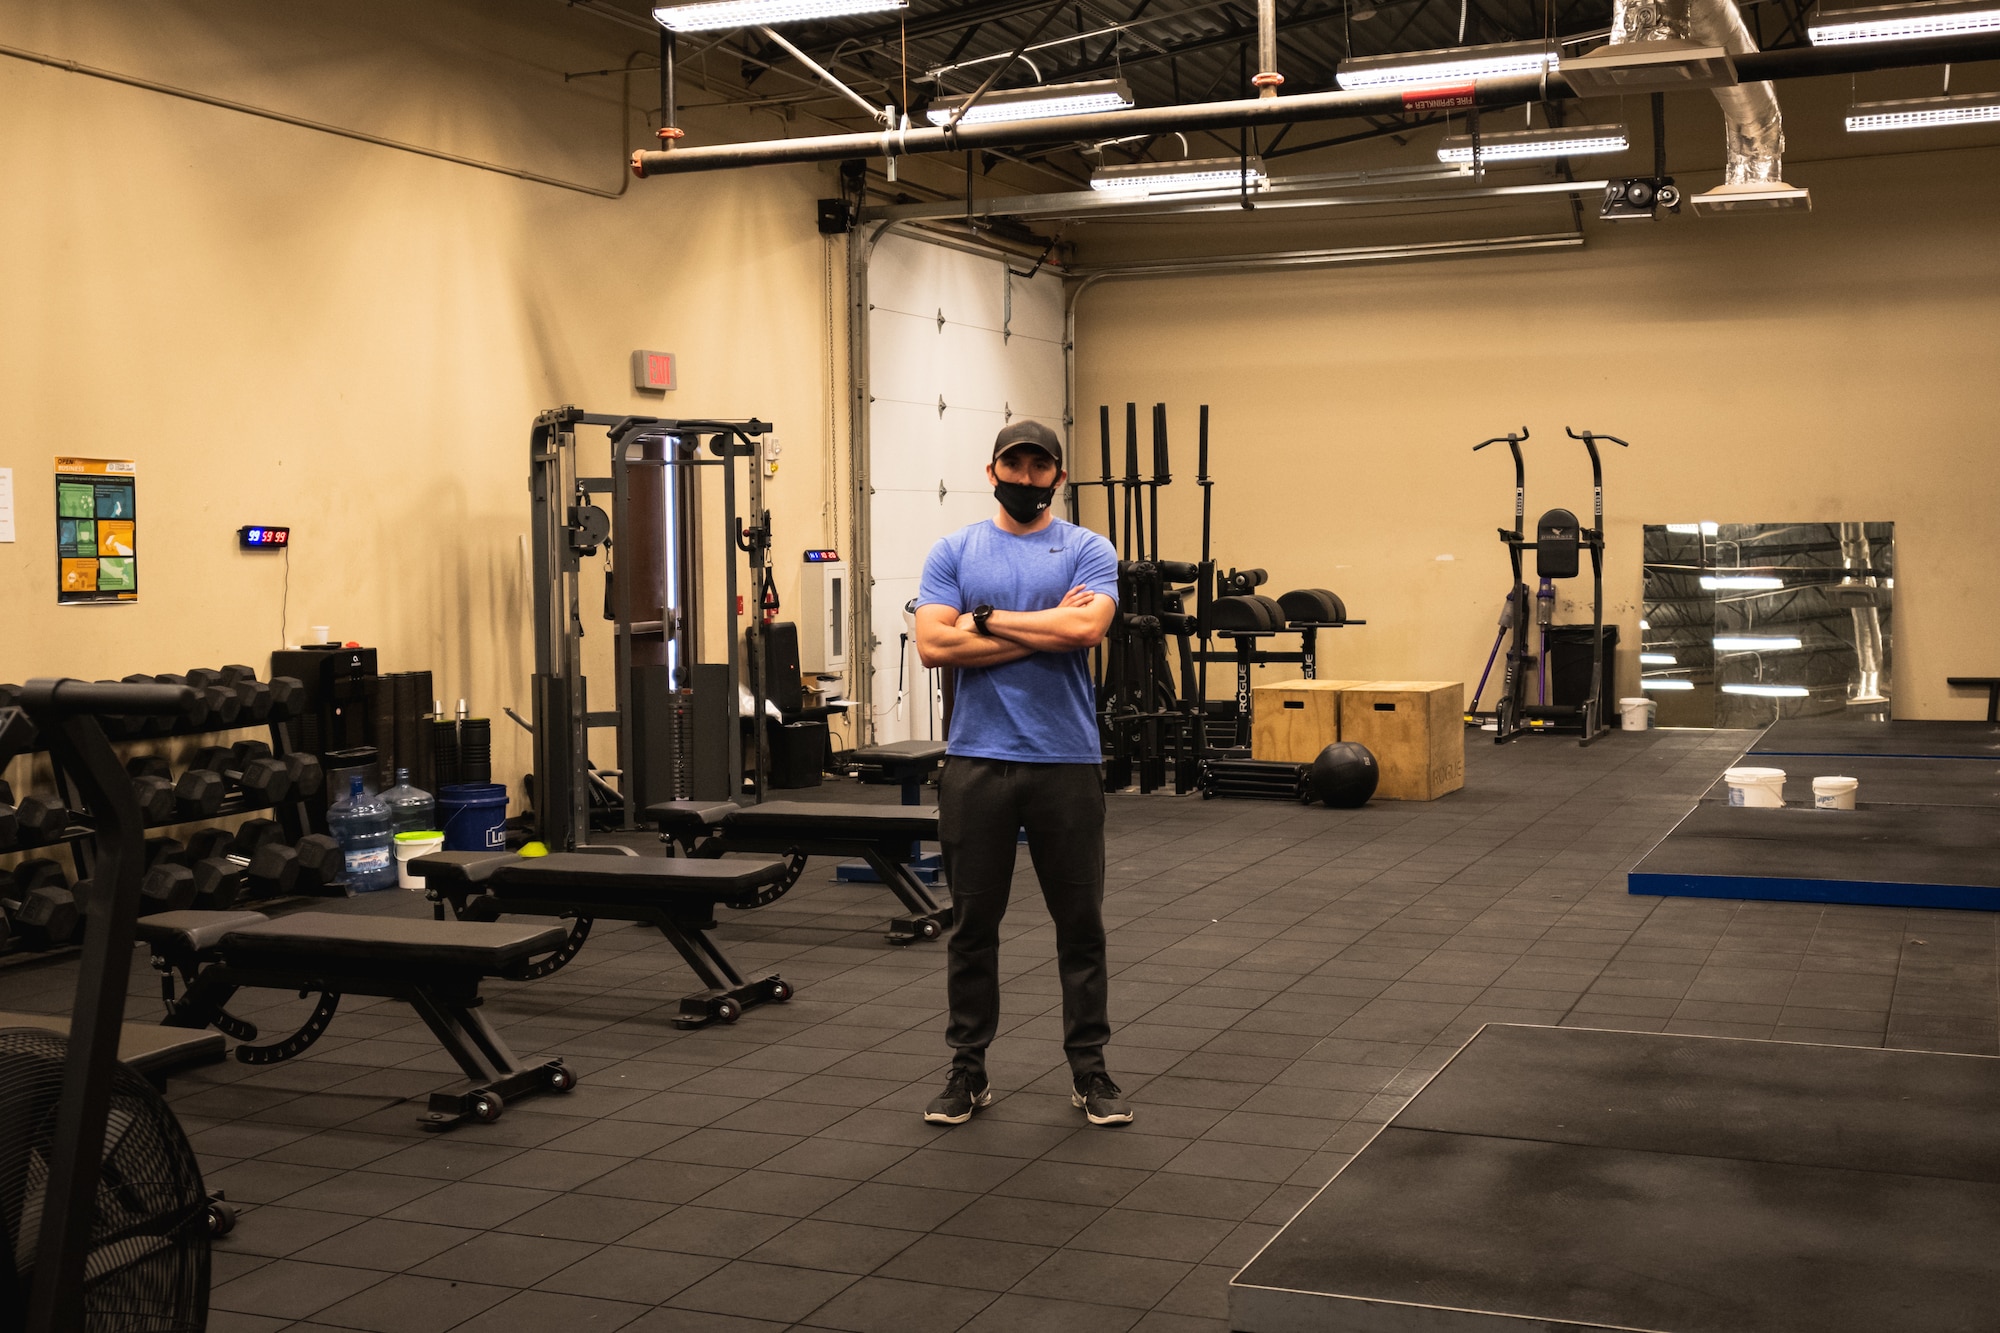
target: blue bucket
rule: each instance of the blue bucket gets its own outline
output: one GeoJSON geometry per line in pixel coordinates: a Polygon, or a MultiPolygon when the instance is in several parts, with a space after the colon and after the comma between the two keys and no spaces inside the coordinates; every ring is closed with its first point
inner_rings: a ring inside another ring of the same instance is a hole
{"type": "Polygon", "coordinates": [[[505,847],[504,825],[508,801],[506,787],[499,784],[455,784],[442,787],[438,795],[437,806],[444,838],[443,851],[503,851],[505,847]]]}

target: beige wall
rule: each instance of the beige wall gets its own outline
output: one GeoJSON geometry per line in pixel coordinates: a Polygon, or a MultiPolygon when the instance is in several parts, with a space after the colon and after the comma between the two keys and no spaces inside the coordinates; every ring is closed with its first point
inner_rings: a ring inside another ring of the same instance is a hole
{"type": "MultiPolygon", "coordinates": [[[[439,694],[496,719],[496,776],[511,781],[527,763],[525,736],[500,717],[505,704],[526,710],[532,658],[521,537],[528,529],[526,437],[535,412],[565,402],[596,411],[763,418],[777,423],[784,451],[770,494],[782,553],[829,541],[822,489],[829,434],[825,255],[811,201],[832,190],[815,167],[632,182],[621,199],[599,199],[0,57],[0,403],[0,465],[15,468],[18,541],[0,547],[0,681],[54,674],[107,677],[237,661],[266,666],[269,652],[317,623],[380,650],[384,670],[432,669],[439,694]],[[55,603],[51,460],[58,453],[137,459],[142,595],[136,606],[63,608],[55,603]],[[636,346],[677,351],[681,389],[663,400],[630,390],[626,356],[636,346]],[[237,552],[235,528],[251,521],[293,525],[288,585],[285,559],[237,552]]],[[[307,5],[183,0],[0,3],[0,42],[608,190],[624,182],[618,78],[563,82],[562,72],[615,66],[651,41],[548,1],[307,5]]],[[[688,117],[711,138],[768,134],[771,118],[688,117]]],[[[651,72],[633,78],[634,105],[654,106],[651,72]]],[[[794,563],[779,561],[780,595],[796,592],[794,563]]]]}
{"type": "MultiPolygon", "coordinates": [[[[1979,717],[1984,701],[1947,691],[1944,676],[2000,670],[2000,625],[1989,609],[2000,572],[1995,527],[2000,471],[1991,380],[2000,358],[2000,150],[1988,148],[1794,166],[1787,178],[1813,188],[1812,214],[1720,220],[1683,216],[1625,230],[1588,221],[1586,250],[1311,272],[1110,281],[1087,289],[1078,304],[1079,412],[1094,461],[1096,404],[1167,401],[1174,412],[1177,478],[1191,480],[1195,406],[1213,405],[1217,556],[1228,564],[1269,567],[1275,587],[1332,586],[1368,625],[1336,636],[1323,675],[1476,681],[1492,637],[1508,575],[1496,528],[1512,523],[1512,479],[1504,448],[1470,454],[1479,439],[1530,426],[1528,518],[1558,504],[1588,514],[1590,477],[1581,447],[1562,437],[1564,425],[1618,434],[1634,446],[1607,456],[1607,617],[1624,626],[1623,690],[1635,686],[1641,523],[1885,519],[1897,523],[1896,713],[1911,717],[1979,717]]],[[[1558,229],[1568,218],[1500,210],[1460,223],[1460,236],[1558,229]]],[[[1198,549],[1198,492],[1179,483],[1166,493],[1170,544],[1198,549]]],[[[1351,244],[1325,225],[1315,245],[1351,244]]]]}

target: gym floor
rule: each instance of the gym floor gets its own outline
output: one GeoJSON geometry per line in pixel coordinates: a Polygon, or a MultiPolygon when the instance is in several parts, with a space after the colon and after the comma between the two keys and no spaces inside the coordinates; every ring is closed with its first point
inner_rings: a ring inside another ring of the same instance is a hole
{"type": "MultiPolygon", "coordinates": [[[[998,1100],[966,1126],[940,1130],[918,1119],[944,1074],[942,945],[886,946],[878,933],[894,902],[879,888],[833,884],[822,862],[779,904],[726,919],[719,933],[745,971],[779,970],[800,992],[729,1027],[682,1034],[668,1020],[692,979],[659,936],[605,922],[572,965],[540,983],[490,985],[489,1011],[518,1054],[562,1055],[583,1077],[578,1090],[514,1104],[499,1122],[430,1135],[415,1126],[423,1096],[457,1073],[403,1005],[350,1000],[312,1053],[260,1070],[229,1061],[176,1076],[170,1094],[209,1177],[243,1212],[214,1255],[213,1333],[358,1329],[381,1333],[768,1330],[1223,1330],[1227,1280],[1482,1022],[1525,1022],[2000,1054],[2000,937],[1992,914],[1628,896],[1623,875],[1752,739],[1753,732],[1614,733],[1588,750],[1551,737],[1495,748],[1469,733],[1467,790],[1425,805],[1378,802],[1358,811],[1122,794],[1111,799],[1108,918],[1114,967],[1112,1068],[1139,1112],[1130,1128],[1090,1129],[1068,1103],[1050,930],[1022,852],[1005,959],[1007,1024],[989,1059],[998,1100]]],[[[66,1011],[73,963],[0,972],[0,1008],[66,1011]]],[[[258,993],[240,1009],[275,1033],[310,1007],[292,996],[258,993]]],[[[423,913],[422,900],[400,891],[331,905],[334,911],[423,913]]],[[[129,1018],[157,1013],[158,980],[138,955],[129,1018]]],[[[834,785],[797,796],[893,801],[894,790],[834,785]]]]}

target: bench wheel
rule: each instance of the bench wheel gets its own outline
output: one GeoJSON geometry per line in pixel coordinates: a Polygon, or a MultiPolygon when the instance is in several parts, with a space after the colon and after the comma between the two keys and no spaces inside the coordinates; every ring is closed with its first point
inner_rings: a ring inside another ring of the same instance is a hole
{"type": "Polygon", "coordinates": [[[794,991],[790,984],[782,980],[774,979],[771,984],[769,993],[771,1001],[783,1003],[792,998],[794,991]]]}
{"type": "Polygon", "coordinates": [[[927,940],[936,940],[942,933],[942,926],[934,919],[925,918],[916,923],[916,932],[920,938],[927,940]]]}
{"type": "Polygon", "coordinates": [[[504,1101],[498,1093],[488,1089],[482,1089],[470,1095],[468,1103],[468,1110],[473,1117],[484,1123],[492,1123],[499,1119],[505,1107],[504,1101]]]}
{"type": "Polygon", "coordinates": [[[714,1015],[717,1020],[726,1023],[735,1023],[742,1015],[742,1005],[732,997],[725,996],[716,1001],[714,1007],[714,1015]]]}
{"type": "Polygon", "coordinates": [[[574,1089],[577,1084],[577,1079],[574,1072],[561,1065],[551,1065],[548,1070],[547,1081],[550,1089],[559,1092],[568,1092],[574,1089]]]}
{"type": "Polygon", "coordinates": [[[209,1199],[205,1209],[205,1220],[210,1239],[218,1239],[227,1235],[233,1230],[237,1216],[233,1207],[218,1197],[209,1199]]]}

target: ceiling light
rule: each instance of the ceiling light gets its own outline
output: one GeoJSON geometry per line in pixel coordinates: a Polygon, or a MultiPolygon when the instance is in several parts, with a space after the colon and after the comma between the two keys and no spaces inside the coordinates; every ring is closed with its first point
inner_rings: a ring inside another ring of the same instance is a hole
{"type": "MultiPolygon", "coordinates": [[[[1477,156],[1482,163],[1619,152],[1629,147],[1626,127],[1622,125],[1590,125],[1534,130],[1499,132],[1479,135],[1477,156]]],[[[1444,163],[1471,163],[1474,159],[1474,142],[1470,135],[1451,135],[1441,140],[1437,158],[1444,163]]]]}
{"type": "Polygon", "coordinates": [[[1651,628],[1649,620],[1641,619],[1639,625],[1642,630],[1648,630],[1651,628]]]}
{"type": "Polygon", "coordinates": [[[1241,189],[1247,182],[1248,188],[1261,188],[1269,182],[1261,157],[1252,155],[1245,158],[1235,157],[1193,160],[1146,162],[1099,168],[1091,174],[1092,189],[1136,196],[1196,191],[1241,189]]]}
{"type": "Polygon", "coordinates": [[[1791,698],[1806,697],[1809,693],[1807,687],[1792,685],[1740,684],[1725,684],[1720,686],[1721,691],[1730,694],[1777,698],[1791,698]]]}
{"type": "Polygon", "coordinates": [[[1648,653],[1642,652],[1639,656],[1640,665],[1677,665],[1677,659],[1674,654],[1662,653],[1648,653]]]}
{"type": "Polygon", "coordinates": [[[1699,581],[1702,590],[1774,590],[1784,587],[1783,579],[1768,576],[1734,575],[1702,576],[1699,581]]]}
{"type": "Polygon", "coordinates": [[[1663,678],[1641,678],[1641,690],[1652,691],[1674,691],[1695,689],[1693,683],[1686,680],[1663,678]]]}
{"type": "Polygon", "coordinates": [[[1800,638],[1787,636],[1715,636],[1712,641],[1715,650],[1727,652],[1751,652],[1797,650],[1803,646],[1800,638]]]}
{"type": "Polygon", "coordinates": [[[1853,104],[1846,116],[1845,126],[1848,131],[1886,130],[1983,123],[2000,121],[2000,93],[1988,92],[1853,104]]]}
{"type": "Polygon", "coordinates": [[[1789,186],[1781,181],[1722,185],[1689,198],[1697,215],[1703,215],[1800,209],[1811,211],[1809,190],[1789,186]]]}
{"type": "Polygon", "coordinates": [[[1564,60],[1560,70],[1577,96],[1584,97],[1729,86],[1738,81],[1730,54],[1723,48],[1672,38],[1609,44],[1564,60]]]}
{"type": "Polygon", "coordinates": [[[907,7],[907,0],[709,0],[709,2],[658,7],[653,10],[654,20],[664,27],[677,33],[818,20],[849,15],[900,10],[907,7]]]}
{"type": "Polygon", "coordinates": [[[1342,90],[1420,88],[1512,75],[1536,75],[1557,70],[1560,62],[1556,49],[1546,43],[1530,41],[1463,47],[1342,60],[1336,68],[1336,78],[1342,90]]]}
{"type": "Polygon", "coordinates": [[[1666,524],[1665,528],[1668,533],[1682,535],[1701,535],[1701,525],[1690,523],[1686,524],[1666,524]]]}
{"type": "MultiPolygon", "coordinates": [[[[1006,122],[1125,109],[1135,105],[1129,87],[1124,80],[1112,79],[987,92],[980,101],[958,119],[961,125],[1006,122]]],[[[966,95],[932,100],[925,114],[934,126],[949,124],[953,113],[969,99],[966,95]]]]}
{"type": "Polygon", "coordinates": [[[1807,24],[1810,38],[1814,45],[1885,42],[2000,31],[2000,4],[1992,0],[1945,0],[1941,2],[1899,4],[1822,13],[1807,24]]]}

